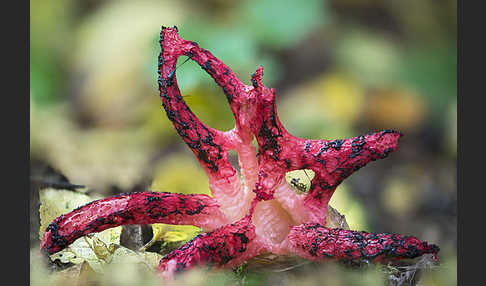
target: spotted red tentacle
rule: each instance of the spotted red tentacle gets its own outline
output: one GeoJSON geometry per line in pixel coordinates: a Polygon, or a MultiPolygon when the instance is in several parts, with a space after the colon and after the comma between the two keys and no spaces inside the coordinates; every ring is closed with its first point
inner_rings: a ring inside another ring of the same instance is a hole
{"type": "Polygon", "coordinates": [[[288,237],[295,253],[302,257],[316,261],[326,258],[331,258],[347,260],[354,260],[363,259],[375,262],[381,262],[398,259],[413,258],[426,254],[433,254],[436,260],[439,249],[438,246],[420,240],[415,237],[396,234],[384,233],[372,233],[338,229],[330,229],[318,224],[305,224],[292,227],[288,237]]]}
{"type": "MultiPolygon", "coordinates": [[[[279,187],[282,193],[276,195],[276,199],[290,212],[291,210],[288,206],[302,210],[306,210],[310,214],[298,216],[302,219],[296,219],[299,223],[308,222],[316,222],[324,225],[326,221],[326,212],[327,206],[335,190],[344,179],[370,162],[385,158],[398,147],[398,141],[402,134],[393,130],[385,130],[348,139],[336,140],[306,140],[294,137],[288,140],[287,146],[291,146],[294,150],[283,147],[280,155],[288,165],[288,170],[305,169],[310,169],[314,171],[315,175],[312,181],[308,192],[304,197],[292,195],[292,202],[288,202],[284,194],[289,194],[284,185],[279,187]]],[[[276,164],[272,162],[268,164],[276,164]]]]}
{"type": "MultiPolygon", "coordinates": [[[[397,149],[398,139],[402,136],[399,132],[392,130],[386,130],[381,132],[371,133],[348,139],[340,140],[306,140],[300,144],[301,154],[299,167],[313,169],[318,175],[316,180],[320,185],[314,187],[321,187],[322,190],[330,189],[336,186],[351,174],[372,161],[379,159],[386,158],[389,154],[397,149]]],[[[326,198],[322,192],[315,191],[311,189],[311,195],[317,199],[326,198]]]]}
{"type": "Polygon", "coordinates": [[[198,45],[196,43],[184,40],[179,37],[176,29],[168,28],[163,28],[161,34],[161,52],[159,56],[159,67],[158,71],[159,75],[159,88],[163,107],[178,133],[193,152],[208,174],[217,177],[229,177],[234,176],[236,172],[227,159],[227,152],[230,147],[230,138],[220,131],[209,127],[200,121],[190,109],[182,97],[177,83],[176,74],[176,64],[178,57],[185,55],[194,56],[190,50],[198,45]]]}
{"type": "Polygon", "coordinates": [[[63,249],[80,237],[90,233],[100,232],[106,229],[122,225],[135,224],[147,224],[160,223],[184,225],[195,225],[207,229],[213,229],[227,222],[214,199],[206,195],[199,194],[195,195],[187,195],[171,193],[153,192],[139,192],[118,195],[91,202],[57,218],[46,228],[41,244],[41,248],[51,254],[63,249]]]}
{"type": "Polygon", "coordinates": [[[159,270],[165,278],[171,277],[177,272],[188,269],[198,265],[206,265],[217,268],[233,266],[261,253],[264,249],[254,241],[256,237],[255,231],[255,227],[251,222],[250,216],[246,216],[238,222],[224,226],[213,231],[198,235],[193,239],[181,247],[171,252],[161,259],[159,266],[159,270]]]}
{"type": "Polygon", "coordinates": [[[326,207],[334,192],[341,182],[353,173],[361,168],[370,162],[380,159],[386,158],[389,154],[397,149],[398,141],[402,134],[393,130],[385,130],[375,133],[371,133],[348,139],[340,140],[307,140],[301,143],[300,149],[302,150],[300,162],[301,162],[300,168],[304,168],[311,169],[315,172],[315,176],[311,183],[310,189],[305,199],[305,203],[306,207],[319,214],[322,219],[314,222],[324,223],[326,207]]]}

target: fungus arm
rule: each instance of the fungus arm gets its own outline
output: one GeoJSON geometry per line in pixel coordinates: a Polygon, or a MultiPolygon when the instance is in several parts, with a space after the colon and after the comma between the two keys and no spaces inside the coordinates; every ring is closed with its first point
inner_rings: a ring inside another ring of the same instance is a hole
{"type": "MultiPolygon", "coordinates": [[[[197,44],[181,39],[177,33],[177,29],[162,27],[160,44],[162,50],[159,56],[159,67],[158,71],[159,75],[159,87],[162,103],[168,117],[173,123],[175,129],[195,155],[198,160],[209,176],[218,179],[228,178],[234,176],[236,172],[227,159],[227,152],[231,146],[231,138],[221,131],[209,127],[200,121],[190,109],[182,97],[177,83],[176,74],[176,63],[179,56],[184,55],[196,56],[191,51],[197,44]]],[[[202,53],[199,48],[197,55],[202,53]]]]}
{"type": "Polygon", "coordinates": [[[219,211],[219,207],[215,200],[206,195],[187,195],[172,193],[146,192],[139,192],[119,195],[94,201],[87,204],[57,218],[46,228],[41,244],[41,248],[51,254],[63,249],[80,237],[92,233],[100,232],[106,229],[122,225],[135,224],[147,224],[160,223],[186,225],[193,225],[209,230],[214,229],[227,222],[223,214],[219,211]]]}
{"type": "MultiPolygon", "coordinates": [[[[299,169],[312,169],[315,175],[312,181],[308,192],[305,197],[292,195],[294,199],[293,205],[298,204],[302,214],[299,216],[305,219],[305,222],[315,222],[324,225],[327,206],[334,192],[341,182],[353,173],[367,164],[372,161],[385,158],[392,152],[396,150],[398,145],[398,140],[402,136],[399,132],[391,130],[385,130],[378,132],[364,135],[348,139],[338,140],[309,140],[293,137],[289,137],[291,149],[283,148],[280,155],[287,168],[285,171],[289,171],[299,169]]],[[[275,196],[284,206],[288,205],[286,196],[289,196],[289,189],[282,186],[277,189],[280,193],[275,196]]],[[[298,219],[297,221],[304,222],[304,220],[298,219]]]]}
{"type": "Polygon", "coordinates": [[[213,231],[199,235],[181,247],[171,252],[161,259],[159,266],[159,270],[166,279],[172,277],[176,273],[200,265],[207,265],[215,268],[234,266],[239,264],[250,258],[263,252],[264,248],[256,240],[255,227],[252,223],[249,216],[246,216],[238,222],[228,225],[226,225],[213,231]]]}
{"type": "Polygon", "coordinates": [[[344,260],[354,260],[363,259],[375,262],[385,262],[391,260],[410,258],[414,258],[426,254],[433,254],[435,260],[439,250],[438,246],[420,240],[415,237],[388,233],[372,233],[338,229],[330,229],[318,224],[304,224],[292,227],[288,237],[292,248],[291,251],[302,257],[312,260],[317,261],[327,258],[332,258],[344,260]]]}

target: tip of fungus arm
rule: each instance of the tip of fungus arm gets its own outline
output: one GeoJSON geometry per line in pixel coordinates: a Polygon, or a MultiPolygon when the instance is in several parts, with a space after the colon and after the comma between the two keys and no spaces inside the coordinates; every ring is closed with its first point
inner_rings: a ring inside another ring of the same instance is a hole
{"type": "Polygon", "coordinates": [[[260,65],[257,69],[252,75],[251,78],[252,86],[259,91],[261,91],[263,87],[262,79],[263,75],[263,65],[260,65]]]}
{"type": "Polygon", "coordinates": [[[201,68],[207,72],[223,90],[232,109],[236,115],[236,108],[239,102],[240,97],[246,94],[246,85],[242,83],[230,68],[209,51],[202,48],[195,42],[193,41],[184,40],[180,37],[176,28],[162,28],[160,39],[160,43],[162,51],[161,56],[162,61],[159,60],[159,70],[170,68],[175,62],[179,56],[186,56],[199,64],[201,68]]]}
{"type": "Polygon", "coordinates": [[[315,168],[317,172],[320,169],[329,174],[334,173],[336,177],[340,176],[345,172],[350,174],[372,161],[385,158],[398,147],[398,141],[402,134],[394,130],[384,130],[379,132],[373,132],[348,139],[328,140],[301,140],[298,147],[302,153],[301,165],[315,168]]]}

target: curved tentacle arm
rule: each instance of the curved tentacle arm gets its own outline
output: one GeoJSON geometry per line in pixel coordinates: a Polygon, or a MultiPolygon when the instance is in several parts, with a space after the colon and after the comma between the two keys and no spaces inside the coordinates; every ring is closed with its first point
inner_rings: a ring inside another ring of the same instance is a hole
{"type": "MultiPolygon", "coordinates": [[[[348,139],[328,141],[329,140],[304,140],[299,146],[302,153],[299,167],[312,169],[317,174],[315,180],[321,182],[326,184],[321,184],[323,189],[330,189],[336,186],[353,173],[370,162],[379,159],[386,158],[389,154],[397,149],[398,139],[403,135],[397,131],[391,130],[385,130],[378,132],[359,136],[348,139]]],[[[321,193],[311,190],[311,194],[313,197],[326,199],[327,197],[321,193]]]]}
{"type": "Polygon", "coordinates": [[[194,56],[190,50],[198,44],[192,42],[183,40],[179,36],[176,29],[162,27],[160,44],[162,50],[159,56],[159,67],[158,71],[159,75],[159,88],[163,107],[178,133],[193,152],[202,166],[209,175],[218,179],[229,178],[235,176],[236,170],[232,167],[227,158],[227,152],[231,146],[231,137],[227,136],[224,132],[211,128],[202,123],[190,109],[184,100],[180,93],[176,78],[176,63],[179,56],[184,55],[194,56]]]}
{"type": "Polygon", "coordinates": [[[433,254],[435,259],[439,250],[438,246],[420,240],[415,237],[396,234],[384,233],[370,233],[339,229],[330,229],[318,224],[304,224],[292,227],[288,237],[291,245],[293,247],[292,251],[300,256],[311,260],[318,261],[327,258],[343,259],[345,260],[364,259],[375,262],[384,262],[390,260],[413,258],[426,254],[433,254]]]}
{"type": "Polygon", "coordinates": [[[310,168],[315,172],[315,176],[311,183],[310,189],[305,199],[305,206],[311,211],[320,219],[316,221],[307,221],[312,222],[325,223],[325,211],[328,203],[339,184],[353,173],[369,163],[376,160],[385,158],[398,147],[398,141],[402,134],[393,130],[385,130],[375,133],[371,133],[348,139],[328,141],[329,140],[311,140],[301,141],[299,149],[302,150],[300,161],[299,168],[310,168]]]}
{"type": "Polygon", "coordinates": [[[289,190],[286,183],[282,181],[277,189],[276,198],[283,203],[284,208],[289,200],[292,206],[297,204],[301,205],[298,209],[310,213],[304,216],[306,222],[314,222],[325,225],[326,219],[326,212],[327,206],[335,190],[342,181],[356,171],[370,162],[376,160],[386,158],[389,154],[397,149],[398,141],[402,134],[393,130],[386,130],[343,140],[307,140],[294,137],[289,139],[290,145],[295,150],[283,148],[280,155],[287,164],[288,170],[301,169],[311,169],[315,172],[315,176],[312,181],[309,191],[304,197],[295,195],[289,190]]]}
{"type": "Polygon", "coordinates": [[[122,225],[135,224],[147,224],[160,223],[184,225],[193,225],[210,230],[225,224],[227,220],[220,210],[215,200],[208,196],[200,194],[194,195],[188,195],[172,193],[152,192],[139,192],[118,195],[91,202],[57,218],[46,228],[41,244],[41,248],[51,254],[63,249],[80,237],[90,233],[100,232],[106,229],[122,225]]]}
{"type": "Polygon", "coordinates": [[[181,247],[171,252],[161,259],[159,266],[159,270],[164,278],[170,278],[177,272],[191,268],[198,265],[207,265],[215,268],[234,266],[250,258],[263,252],[265,249],[256,242],[255,226],[251,222],[250,216],[246,216],[239,221],[230,225],[226,225],[213,231],[199,235],[181,247]]]}
{"type": "MultiPolygon", "coordinates": [[[[162,50],[159,57],[159,88],[163,107],[178,133],[195,155],[208,176],[211,191],[217,201],[221,203],[227,215],[234,216],[240,218],[245,210],[237,211],[227,210],[234,206],[238,207],[238,202],[247,201],[248,194],[241,192],[241,183],[237,172],[230,163],[228,159],[228,151],[235,148],[241,155],[252,154],[251,146],[252,134],[240,124],[249,124],[252,120],[245,120],[247,109],[241,107],[248,97],[250,87],[244,85],[228,67],[209,52],[199,47],[197,43],[191,41],[183,40],[178,34],[177,28],[170,28],[162,27],[160,43],[162,50]],[[236,128],[226,133],[209,127],[202,123],[190,109],[181,95],[176,78],[176,64],[178,57],[187,56],[198,63],[222,88],[229,102],[236,120],[236,128]],[[236,148],[245,144],[246,149],[236,148]],[[242,115],[240,119],[240,108],[242,115]]],[[[244,173],[247,181],[251,183],[254,179],[244,173]]]]}

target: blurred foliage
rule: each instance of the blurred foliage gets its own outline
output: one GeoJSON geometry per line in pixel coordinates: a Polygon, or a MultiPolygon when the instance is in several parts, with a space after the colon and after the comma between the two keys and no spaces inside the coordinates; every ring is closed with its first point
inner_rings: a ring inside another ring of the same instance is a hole
{"type": "Polygon", "coordinates": [[[149,129],[128,127],[120,128],[94,128],[86,130],[77,125],[64,106],[54,106],[42,109],[31,100],[30,142],[31,157],[39,158],[48,162],[60,170],[73,182],[82,182],[91,189],[95,189],[103,194],[112,184],[124,189],[129,188],[141,181],[145,175],[143,171],[148,166],[150,159],[157,151],[157,146],[150,135],[146,135],[149,129]]]}
{"type": "Polygon", "coordinates": [[[154,179],[150,188],[151,191],[158,191],[178,193],[189,194],[202,194],[211,195],[209,188],[209,183],[206,175],[204,171],[193,157],[192,153],[188,149],[187,152],[182,152],[168,156],[155,167],[154,179]]]}
{"type": "Polygon", "coordinates": [[[237,7],[238,15],[235,22],[246,29],[259,43],[279,49],[287,48],[301,41],[313,30],[317,28],[321,25],[326,25],[329,21],[329,14],[326,8],[324,1],[314,0],[306,1],[305,5],[299,1],[292,1],[266,0],[264,1],[254,0],[242,1],[241,7],[237,7]]]}
{"type": "Polygon", "coordinates": [[[352,124],[358,119],[364,104],[364,95],[361,89],[347,76],[336,73],[334,74],[325,74],[313,79],[311,82],[306,82],[290,90],[284,95],[286,100],[279,103],[278,108],[279,115],[282,123],[290,132],[296,136],[316,139],[325,139],[344,138],[354,136],[352,132],[352,124]]]}
{"type": "MultiPolygon", "coordinates": [[[[404,133],[399,150],[385,160],[371,164],[353,176],[337,189],[330,204],[344,215],[351,229],[409,233],[441,245],[441,266],[422,277],[421,285],[455,285],[456,212],[457,96],[456,1],[415,0],[405,1],[363,0],[313,0],[307,1],[247,0],[170,1],[88,0],[45,1],[31,0],[30,56],[30,157],[60,171],[73,183],[87,186],[79,196],[79,203],[97,197],[143,189],[185,193],[209,193],[206,175],[173,129],[160,103],[156,74],[160,27],[177,25],[183,38],[197,42],[231,67],[244,83],[249,84],[250,75],[261,64],[265,66],[264,84],[276,88],[278,111],[281,121],[291,133],[301,137],[331,139],[346,138],[376,130],[394,128],[404,133]]],[[[185,100],[197,116],[211,127],[229,131],[235,123],[222,91],[198,65],[182,56],[178,62],[177,79],[185,100]]],[[[285,284],[312,284],[323,281],[333,285],[346,285],[358,281],[365,285],[375,285],[384,279],[383,273],[370,271],[342,273],[342,268],[323,265],[322,273],[307,279],[291,274],[266,275],[247,272],[237,277],[231,271],[205,276],[197,269],[180,280],[197,286],[206,283],[256,285],[277,280],[285,284]]],[[[104,265],[104,275],[97,278],[100,285],[155,284],[157,280],[147,268],[113,265],[115,243],[96,236],[78,240],[104,265]]],[[[76,276],[83,282],[99,270],[95,264],[78,259],[78,263],[43,280],[34,279],[36,285],[60,284],[76,276]]],[[[200,230],[190,226],[179,228],[162,224],[153,226],[155,240],[183,242],[200,230]]],[[[58,205],[53,198],[48,213],[41,207],[42,226],[56,215],[75,207],[70,205],[58,205]]],[[[30,268],[35,277],[48,276],[41,266],[30,268]]],[[[39,266],[36,255],[32,254],[31,264],[39,266]]],[[[46,207],[48,195],[45,191],[41,197],[46,207]]],[[[136,253],[122,247],[115,251],[136,253]]]]}
{"type": "Polygon", "coordinates": [[[68,0],[61,3],[54,1],[30,1],[30,19],[31,23],[30,28],[30,86],[31,98],[40,104],[54,104],[58,101],[63,99],[62,93],[68,79],[64,73],[66,66],[64,62],[67,50],[66,46],[69,42],[69,36],[70,24],[72,20],[73,1],[68,0]],[[45,41],[48,37],[49,41],[45,41]]]}
{"type": "Polygon", "coordinates": [[[348,225],[351,230],[365,230],[371,231],[366,220],[366,210],[360,201],[353,198],[346,183],[342,183],[336,190],[329,203],[332,206],[338,210],[342,214],[344,214],[348,225]]]}

